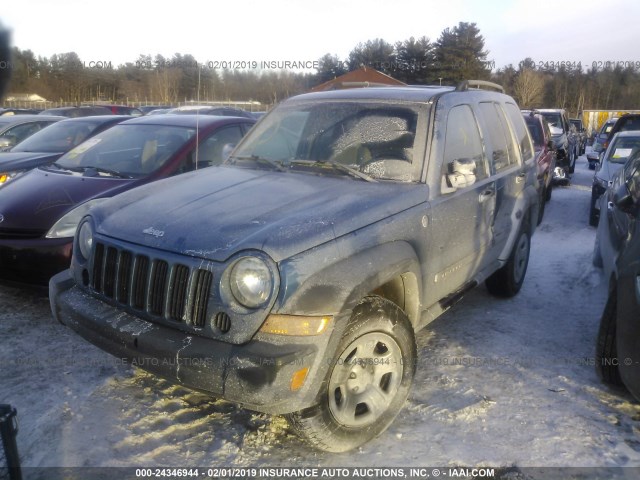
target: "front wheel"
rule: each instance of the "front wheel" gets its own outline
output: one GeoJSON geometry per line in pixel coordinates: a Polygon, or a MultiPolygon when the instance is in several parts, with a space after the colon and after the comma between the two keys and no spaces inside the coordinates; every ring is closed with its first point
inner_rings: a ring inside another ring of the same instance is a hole
{"type": "Polygon", "coordinates": [[[354,309],[348,326],[341,340],[327,377],[323,383],[319,403],[313,407],[286,416],[294,431],[313,447],[330,452],[344,452],[356,448],[374,438],[386,430],[401,409],[408,395],[415,371],[416,347],[413,329],[407,317],[400,308],[388,300],[378,297],[368,297],[354,309]]]}
{"type": "Polygon", "coordinates": [[[530,235],[528,225],[528,219],[525,218],[507,263],[501,268],[488,277],[485,283],[489,292],[494,295],[504,297],[510,297],[514,296],[519,292],[524,281],[529,259],[530,249],[530,235]]]}
{"type": "Polygon", "coordinates": [[[589,225],[594,227],[598,225],[599,217],[599,212],[596,208],[596,204],[597,200],[595,196],[592,195],[591,202],[590,201],[589,221],[589,225]]]}

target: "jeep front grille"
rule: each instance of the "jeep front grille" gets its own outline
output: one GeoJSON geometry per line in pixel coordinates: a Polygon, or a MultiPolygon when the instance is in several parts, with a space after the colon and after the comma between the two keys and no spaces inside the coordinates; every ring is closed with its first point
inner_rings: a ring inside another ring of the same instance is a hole
{"type": "Polygon", "coordinates": [[[154,317],[160,317],[179,322],[185,322],[196,327],[204,327],[207,317],[207,306],[213,278],[212,272],[201,268],[191,268],[185,265],[155,258],[98,242],[95,247],[90,289],[122,305],[130,307],[154,317]]]}

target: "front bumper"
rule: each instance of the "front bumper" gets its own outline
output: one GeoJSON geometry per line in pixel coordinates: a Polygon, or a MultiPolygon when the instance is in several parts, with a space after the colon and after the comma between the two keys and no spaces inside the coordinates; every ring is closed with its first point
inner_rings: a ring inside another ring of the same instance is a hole
{"type": "Polygon", "coordinates": [[[7,281],[32,284],[43,286],[48,285],[50,278],[57,273],[69,268],[71,260],[72,244],[73,238],[64,238],[60,239],[30,239],[26,240],[14,239],[0,239],[0,279],[7,281]]]}
{"type": "Polygon", "coordinates": [[[288,337],[260,334],[246,344],[236,345],[191,334],[139,318],[117,309],[84,292],[74,284],[69,269],[51,278],[49,294],[53,316],[90,342],[126,362],[185,386],[206,392],[260,412],[275,414],[291,413],[314,405],[326,368],[325,355],[331,332],[312,337],[288,337]],[[293,375],[304,368],[309,368],[304,385],[295,392],[291,390],[293,375]]]}

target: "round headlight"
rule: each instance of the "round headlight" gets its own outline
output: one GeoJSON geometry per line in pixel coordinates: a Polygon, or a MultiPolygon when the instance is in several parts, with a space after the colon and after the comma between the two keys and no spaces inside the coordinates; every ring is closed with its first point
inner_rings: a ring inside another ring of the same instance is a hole
{"type": "Polygon", "coordinates": [[[90,222],[86,221],[81,225],[78,235],[78,246],[81,254],[84,260],[88,259],[91,252],[93,238],[93,234],[92,229],[90,222]]]}
{"type": "Polygon", "coordinates": [[[261,259],[254,257],[245,257],[236,262],[231,271],[230,276],[230,287],[234,297],[241,304],[249,308],[256,308],[262,306],[269,298],[273,282],[271,273],[269,267],[261,259]]]}

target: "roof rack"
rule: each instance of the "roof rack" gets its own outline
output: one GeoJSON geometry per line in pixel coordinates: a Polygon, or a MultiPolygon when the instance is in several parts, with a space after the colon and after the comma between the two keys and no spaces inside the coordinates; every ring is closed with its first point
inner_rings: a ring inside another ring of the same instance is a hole
{"type": "Polygon", "coordinates": [[[500,93],[504,93],[504,88],[500,85],[492,82],[481,80],[464,80],[458,84],[455,90],[458,91],[467,91],[471,88],[479,89],[482,87],[486,87],[494,89],[500,92],[500,93]]]}

